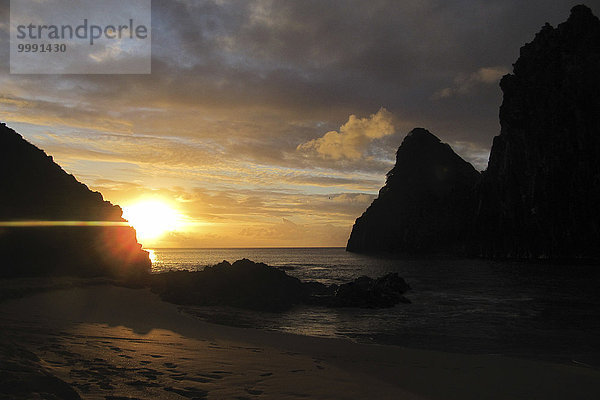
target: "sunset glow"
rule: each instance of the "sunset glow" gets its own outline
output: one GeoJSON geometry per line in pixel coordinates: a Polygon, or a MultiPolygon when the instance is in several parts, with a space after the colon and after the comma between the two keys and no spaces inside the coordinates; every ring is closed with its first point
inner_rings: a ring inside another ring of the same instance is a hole
{"type": "MultiPolygon", "coordinates": [[[[486,168],[493,137],[498,134],[498,107],[501,101],[500,78],[511,69],[519,43],[529,42],[536,27],[561,22],[571,6],[564,1],[538,7],[533,19],[520,17],[523,10],[508,3],[470,5],[461,1],[445,8],[429,2],[365,2],[348,7],[336,2],[265,1],[152,1],[152,38],[152,74],[20,74],[0,73],[2,120],[44,151],[67,172],[112,203],[122,206],[145,246],[180,248],[297,247],[345,247],[354,223],[376,197],[395,161],[396,152],[406,134],[419,125],[431,131],[479,170],[486,168]],[[147,200],[159,200],[163,205],[135,204],[147,200]],[[185,227],[178,227],[177,215],[184,216],[185,227]],[[510,29],[503,29],[505,21],[514,21],[510,29]]],[[[127,48],[109,46],[95,48],[92,57],[98,65],[113,53],[129,63],[127,48]]],[[[8,39],[10,24],[0,25],[0,30],[8,39]]]]}
{"type": "Polygon", "coordinates": [[[183,224],[182,215],[166,203],[159,201],[151,200],[153,201],[143,201],[127,206],[123,207],[123,216],[136,230],[138,239],[144,244],[144,241],[148,241],[156,239],[169,232],[175,231],[181,228],[183,224]]]}

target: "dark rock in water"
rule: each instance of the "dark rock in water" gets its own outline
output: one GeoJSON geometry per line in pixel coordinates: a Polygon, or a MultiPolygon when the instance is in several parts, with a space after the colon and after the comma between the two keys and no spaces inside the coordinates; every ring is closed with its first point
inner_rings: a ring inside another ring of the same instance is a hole
{"type": "Polygon", "coordinates": [[[334,284],[330,285],[326,285],[322,283],[318,282],[311,281],[309,282],[303,282],[304,286],[310,296],[323,297],[334,297],[339,286],[334,284]]]}
{"type": "Polygon", "coordinates": [[[274,311],[282,311],[302,302],[306,295],[306,290],[299,279],[289,276],[285,272],[273,267],[243,259],[237,261],[232,264],[226,261],[216,265],[207,267],[203,271],[193,272],[182,271],[162,273],[152,276],[152,290],[160,295],[162,299],[176,304],[199,305],[225,305],[250,309],[274,311]]]}
{"type": "Polygon", "coordinates": [[[340,285],[326,285],[315,282],[308,282],[304,284],[308,292],[308,296],[304,303],[332,307],[382,308],[392,307],[400,303],[410,303],[410,300],[403,296],[410,288],[403,278],[399,277],[397,273],[391,273],[376,279],[365,276],[360,277],[351,282],[340,285]]]}
{"type": "Polygon", "coordinates": [[[335,294],[335,296],[331,305],[338,307],[382,308],[392,307],[399,303],[407,303],[411,302],[402,295],[409,290],[408,284],[396,273],[391,273],[379,278],[374,279],[364,276],[358,278],[351,282],[340,285],[335,294]]]}
{"type": "Polygon", "coordinates": [[[460,238],[465,238],[465,221],[471,211],[472,190],[481,176],[472,166],[456,154],[451,148],[425,129],[417,128],[410,132],[397,151],[395,167],[388,173],[386,185],[380,190],[378,197],[355,223],[346,250],[354,252],[393,252],[416,253],[454,250],[460,238]]]}
{"type": "Polygon", "coordinates": [[[476,211],[476,226],[473,233],[474,254],[489,257],[535,259],[540,258],[563,259],[586,258],[600,259],[600,22],[586,6],[577,6],[572,9],[569,19],[555,28],[547,24],[530,43],[521,48],[521,53],[512,73],[503,78],[500,85],[504,93],[500,114],[501,134],[494,139],[488,167],[483,176],[478,195],[478,207],[476,211]]]}
{"type": "Polygon", "coordinates": [[[65,275],[82,276],[108,276],[122,278],[140,279],[148,273],[151,265],[148,255],[137,242],[135,231],[125,224],[120,208],[104,201],[101,194],[90,190],[66,172],[41,150],[26,141],[13,130],[1,123],[0,128],[0,252],[2,259],[0,263],[0,277],[65,275]],[[26,222],[37,222],[23,226],[15,226],[26,222]],[[64,221],[76,226],[65,226],[64,221]]]}
{"type": "Polygon", "coordinates": [[[410,302],[403,295],[409,288],[405,281],[395,273],[376,279],[362,277],[350,283],[342,285],[326,285],[316,282],[302,282],[277,268],[243,259],[230,264],[227,260],[198,272],[176,271],[158,274],[151,277],[152,291],[158,294],[163,300],[182,305],[216,306],[231,306],[240,308],[278,312],[287,310],[295,305],[302,304],[319,305],[331,307],[352,307],[375,308],[391,307],[401,302],[410,302]]]}

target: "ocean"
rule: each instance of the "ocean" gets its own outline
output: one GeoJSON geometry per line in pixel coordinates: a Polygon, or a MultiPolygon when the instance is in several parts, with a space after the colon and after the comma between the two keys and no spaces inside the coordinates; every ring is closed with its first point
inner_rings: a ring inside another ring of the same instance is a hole
{"type": "Polygon", "coordinates": [[[452,258],[381,258],[349,253],[342,248],[268,248],[264,249],[150,249],[154,272],[173,270],[197,270],[224,260],[233,261],[244,258],[281,268],[289,274],[305,281],[313,280],[327,284],[347,282],[362,275],[377,277],[390,272],[398,272],[412,287],[406,295],[413,304],[401,304],[389,309],[334,309],[322,307],[300,306],[283,313],[256,312],[223,307],[194,307],[186,310],[202,320],[223,324],[264,329],[306,335],[349,339],[358,342],[472,354],[494,354],[567,363],[579,363],[600,368],[600,267],[584,265],[549,265],[452,258]]]}

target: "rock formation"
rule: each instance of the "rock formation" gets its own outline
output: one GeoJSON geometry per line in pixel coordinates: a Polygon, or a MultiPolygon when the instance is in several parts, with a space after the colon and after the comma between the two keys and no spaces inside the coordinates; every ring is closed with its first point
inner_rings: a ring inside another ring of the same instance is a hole
{"type": "Polygon", "coordinates": [[[387,184],[380,190],[379,195],[361,217],[357,218],[347,245],[347,251],[364,252],[397,252],[412,253],[456,250],[457,239],[465,236],[464,222],[468,217],[473,187],[481,176],[472,166],[457,155],[451,148],[425,129],[417,128],[410,132],[397,151],[395,167],[387,174],[387,184]]]}
{"type": "Polygon", "coordinates": [[[159,294],[162,299],[176,304],[191,305],[223,305],[256,310],[282,311],[302,302],[305,295],[305,291],[299,279],[289,276],[283,271],[273,267],[243,259],[237,261],[232,264],[226,261],[216,265],[207,267],[202,271],[193,272],[185,271],[176,271],[163,273],[152,276],[152,291],[159,294]]]}
{"type": "Polygon", "coordinates": [[[504,97],[500,110],[501,134],[494,139],[489,162],[478,191],[478,205],[474,232],[475,254],[488,257],[573,259],[578,258],[600,258],[600,22],[586,6],[577,6],[572,9],[569,19],[555,28],[546,24],[532,42],[521,48],[520,57],[514,65],[514,73],[504,76],[500,84],[504,97]]]}
{"type": "Polygon", "coordinates": [[[546,24],[532,42],[522,47],[520,57],[514,65],[514,72],[502,78],[500,85],[505,95],[500,110],[501,133],[494,140],[487,170],[479,177],[469,165],[424,130],[412,131],[399,148],[396,164],[378,198],[356,222],[347,245],[347,250],[359,252],[382,251],[404,252],[439,251],[494,258],[527,259],[600,259],[600,22],[586,6],[577,6],[572,9],[569,19],[555,28],[546,24]],[[420,145],[410,143],[418,137],[420,145]]]}
{"type": "Polygon", "coordinates": [[[134,229],[126,225],[120,208],[104,201],[101,194],[90,190],[66,172],[41,150],[26,141],[13,130],[1,123],[0,133],[0,277],[54,275],[133,277],[145,274],[149,271],[150,263],[148,255],[137,242],[134,229]]]}
{"type": "Polygon", "coordinates": [[[399,303],[410,303],[410,300],[403,296],[411,287],[395,272],[374,279],[367,276],[360,276],[352,281],[338,286],[336,285],[327,286],[325,291],[321,290],[311,293],[310,302],[313,304],[323,305],[329,307],[347,307],[370,308],[385,308],[392,307],[399,303]],[[328,290],[331,294],[326,294],[328,290]]]}
{"type": "Polygon", "coordinates": [[[243,259],[231,264],[225,261],[213,266],[208,266],[202,271],[175,271],[152,275],[151,280],[151,287],[163,300],[182,305],[219,306],[229,306],[248,309],[276,312],[285,311],[297,304],[306,304],[333,307],[385,308],[401,303],[411,303],[403,295],[409,288],[408,284],[394,272],[376,279],[364,276],[342,285],[326,285],[315,282],[303,282],[279,269],[265,264],[243,259]]]}

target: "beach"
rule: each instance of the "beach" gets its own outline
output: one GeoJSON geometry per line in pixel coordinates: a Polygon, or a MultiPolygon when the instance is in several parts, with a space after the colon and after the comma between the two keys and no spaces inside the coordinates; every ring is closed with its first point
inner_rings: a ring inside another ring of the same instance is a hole
{"type": "Polygon", "coordinates": [[[17,299],[6,300],[0,304],[2,355],[0,391],[5,398],[44,398],[44,393],[53,392],[59,398],[110,399],[182,399],[186,398],[211,399],[488,399],[600,399],[600,370],[583,365],[565,365],[487,355],[465,355],[403,348],[398,346],[366,345],[339,339],[320,338],[210,324],[183,313],[177,306],[163,302],[147,289],[131,289],[97,281],[94,285],[78,286],[46,291],[17,299]]]}

